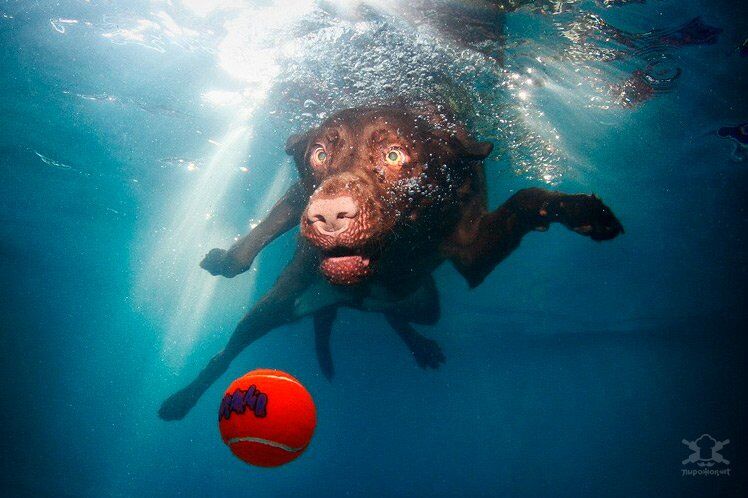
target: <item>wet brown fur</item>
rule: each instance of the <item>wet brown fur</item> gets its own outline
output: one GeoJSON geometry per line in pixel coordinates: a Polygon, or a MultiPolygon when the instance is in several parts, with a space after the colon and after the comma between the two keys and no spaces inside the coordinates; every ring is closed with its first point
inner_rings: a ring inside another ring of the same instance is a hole
{"type": "Polygon", "coordinates": [[[519,244],[526,232],[545,229],[556,221],[579,233],[598,241],[612,239],[624,230],[612,212],[595,195],[567,194],[536,188],[520,190],[495,211],[489,211],[483,161],[490,153],[493,145],[473,139],[466,128],[441,106],[427,103],[413,106],[378,106],[340,111],[316,129],[289,138],[285,150],[294,157],[301,178],[276,205],[266,219],[229,250],[213,249],[200,265],[213,274],[231,277],[249,268],[255,256],[275,238],[301,221],[301,232],[296,253],[271,290],[241,320],[225,349],[216,355],[194,381],[165,401],[159,413],[163,419],[181,419],[244,348],[272,329],[305,316],[313,315],[317,350],[323,372],[330,379],[334,373],[329,348],[330,332],[339,306],[383,313],[421,367],[437,368],[445,359],[437,343],[414,330],[412,323],[433,324],[440,318],[438,296],[431,272],[449,259],[472,288],[480,284],[519,244]],[[310,200],[319,197],[333,198],[344,194],[355,199],[362,211],[345,233],[334,240],[317,234],[308,223],[305,214],[310,200]],[[319,272],[320,259],[333,250],[357,250],[376,258],[370,276],[351,286],[330,285],[319,272]],[[400,168],[387,167],[383,154],[393,142],[407,149],[408,162],[400,168]],[[320,144],[327,148],[329,160],[314,168],[309,153],[320,144]],[[418,187],[414,193],[408,190],[410,183],[418,187]]]}

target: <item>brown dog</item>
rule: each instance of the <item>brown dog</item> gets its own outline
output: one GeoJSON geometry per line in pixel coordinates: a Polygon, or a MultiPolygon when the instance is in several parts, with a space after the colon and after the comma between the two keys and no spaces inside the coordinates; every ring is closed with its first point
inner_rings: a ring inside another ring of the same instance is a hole
{"type": "Polygon", "coordinates": [[[329,348],[330,331],[338,308],[342,306],[382,313],[411,350],[420,366],[436,368],[445,360],[437,343],[419,334],[410,324],[434,324],[439,318],[438,296],[431,272],[448,259],[473,287],[478,286],[494,267],[517,247],[524,235],[533,230],[545,230],[551,222],[558,222],[597,241],[612,239],[624,230],[612,212],[595,196],[579,194],[571,195],[534,188],[519,191],[495,211],[488,212],[483,160],[491,153],[492,143],[473,141],[465,128],[440,106],[426,104],[407,108],[391,106],[352,109],[339,112],[308,133],[290,137],[285,150],[295,158],[301,180],[276,205],[266,219],[229,250],[212,249],[200,265],[212,274],[232,277],[248,269],[257,253],[275,238],[300,222],[301,232],[296,253],[271,290],[242,318],[225,349],[215,356],[193,382],[165,401],[158,414],[168,420],[183,418],[207,388],[225,371],[232,360],[248,345],[276,327],[308,315],[314,316],[317,351],[323,371],[328,378],[334,373],[329,348]]]}

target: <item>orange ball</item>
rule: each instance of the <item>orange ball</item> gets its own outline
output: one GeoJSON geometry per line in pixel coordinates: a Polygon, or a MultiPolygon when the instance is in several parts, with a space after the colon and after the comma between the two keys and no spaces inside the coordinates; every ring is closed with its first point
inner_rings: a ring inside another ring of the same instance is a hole
{"type": "Polygon", "coordinates": [[[312,437],[316,424],[316,411],[312,397],[303,385],[293,376],[279,370],[259,369],[250,372],[232,382],[226,391],[219,409],[219,427],[223,441],[237,457],[250,464],[265,467],[275,467],[294,460],[306,449],[312,437]]]}

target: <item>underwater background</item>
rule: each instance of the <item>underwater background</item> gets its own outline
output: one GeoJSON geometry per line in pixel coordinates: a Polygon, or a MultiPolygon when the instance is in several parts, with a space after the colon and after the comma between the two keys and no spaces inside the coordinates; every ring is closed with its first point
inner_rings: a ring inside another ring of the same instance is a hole
{"type": "Polygon", "coordinates": [[[748,121],[748,8],[745,2],[688,0],[529,2],[502,16],[488,2],[142,1],[65,1],[0,1],[0,352],[2,373],[0,496],[746,496],[746,289],[748,241],[746,131],[736,127],[748,121]],[[233,279],[214,278],[197,265],[211,247],[226,247],[256,224],[295,179],[296,171],[282,149],[287,135],[318,123],[337,109],[396,98],[429,98],[447,101],[496,151],[486,164],[492,208],[522,187],[536,186],[599,194],[622,221],[626,234],[600,245],[559,227],[532,235],[478,288],[471,291],[451,266],[445,264],[435,274],[441,294],[442,320],[419,330],[440,343],[448,361],[438,370],[420,370],[381,315],[342,310],[331,340],[337,376],[329,383],[318,368],[309,318],[275,330],[247,349],[182,422],[165,422],[156,417],[161,401],[189,380],[226,342],[240,316],[267,290],[292,253],[296,230],[267,247],[248,272],[233,279]],[[216,415],[224,388],[236,377],[259,367],[286,370],[302,381],[316,400],[318,425],[311,445],[299,459],[275,470],[250,467],[234,457],[219,438],[216,415]],[[683,475],[690,442],[705,433],[724,441],[730,475],[683,475]]]}

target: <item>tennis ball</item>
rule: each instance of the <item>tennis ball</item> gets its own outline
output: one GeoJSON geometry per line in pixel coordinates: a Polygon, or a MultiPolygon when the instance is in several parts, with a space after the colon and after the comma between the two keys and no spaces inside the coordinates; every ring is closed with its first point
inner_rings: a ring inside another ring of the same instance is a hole
{"type": "Polygon", "coordinates": [[[312,437],[316,424],[316,411],[312,397],[303,385],[295,378],[287,373],[278,370],[258,369],[250,372],[232,382],[224,394],[219,410],[219,428],[223,441],[238,458],[250,464],[263,467],[274,467],[290,462],[299,456],[307,447],[312,437]]]}

